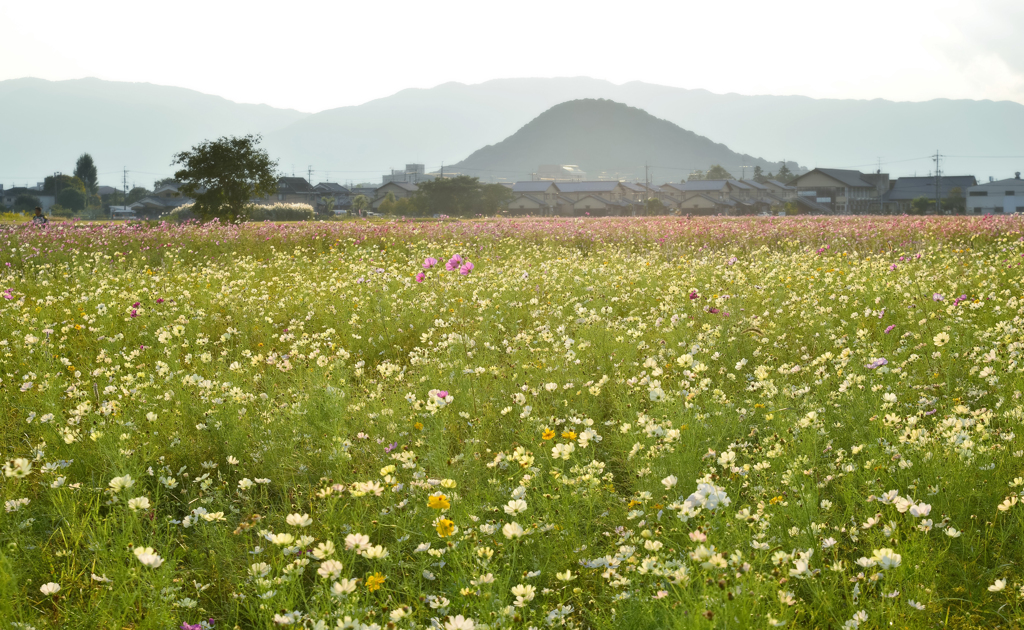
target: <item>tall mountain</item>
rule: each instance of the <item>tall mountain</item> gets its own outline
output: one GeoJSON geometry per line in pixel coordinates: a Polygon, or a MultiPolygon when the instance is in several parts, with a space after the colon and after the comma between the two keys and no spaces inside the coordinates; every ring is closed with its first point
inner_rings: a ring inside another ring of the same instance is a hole
{"type": "Polygon", "coordinates": [[[174,153],[187,149],[197,142],[227,134],[268,133],[287,126],[308,115],[296,111],[273,108],[265,105],[243,105],[192,90],[141,83],[126,83],[87,79],[54,82],[29,78],[0,81],[0,182],[32,185],[54,171],[71,172],[79,155],[87,151],[94,157],[103,184],[121,183],[120,169],[127,166],[130,178],[140,185],[151,187],[154,179],[172,172],[171,159],[174,153]]]}
{"type": "MultiPolygon", "coordinates": [[[[592,179],[631,179],[645,177],[645,161],[657,172],[658,181],[684,179],[692,171],[719,164],[738,177],[745,171],[749,176],[758,165],[766,172],[778,170],[781,164],[734,152],[727,147],[663,119],[659,119],[640,109],[605,99],[580,99],[559,104],[544,112],[509,137],[496,144],[479,149],[464,160],[451,166],[454,171],[464,171],[472,175],[482,175],[512,179],[529,179],[529,174],[541,164],[576,164],[592,179]]],[[[789,163],[791,170],[797,169],[796,163],[789,163]]]]}

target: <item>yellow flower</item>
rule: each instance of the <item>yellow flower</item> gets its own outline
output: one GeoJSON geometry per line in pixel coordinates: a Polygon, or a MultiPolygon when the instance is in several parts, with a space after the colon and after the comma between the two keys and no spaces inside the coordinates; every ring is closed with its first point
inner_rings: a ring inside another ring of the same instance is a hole
{"type": "Polygon", "coordinates": [[[436,525],[436,531],[440,537],[447,537],[452,535],[455,530],[455,526],[454,522],[445,518],[441,518],[436,525]]]}
{"type": "Polygon", "coordinates": [[[421,422],[417,422],[414,424],[414,428],[417,430],[423,430],[423,426],[424,426],[421,422]]]}
{"type": "Polygon", "coordinates": [[[378,572],[376,572],[366,578],[366,588],[371,592],[379,590],[387,578],[378,572]]]}
{"type": "Polygon", "coordinates": [[[542,439],[546,440],[550,440],[554,438],[556,434],[553,430],[549,428],[545,428],[542,433],[542,439]]]}
{"type": "Polygon", "coordinates": [[[573,440],[577,439],[577,435],[575,432],[571,431],[566,431],[562,433],[562,437],[566,439],[573,440]]]}
{"type": "Polygon", "coordinates": [[[445,494],[436,494],[428,497],[428,507],[438,510],[447,510],[451,506],[445,494]]]}

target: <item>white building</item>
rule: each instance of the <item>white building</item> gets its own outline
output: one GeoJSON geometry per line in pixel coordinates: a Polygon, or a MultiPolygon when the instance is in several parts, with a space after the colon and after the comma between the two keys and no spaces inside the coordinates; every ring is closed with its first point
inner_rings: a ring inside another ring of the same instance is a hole
{"type": "Polygon", "coordinates": [[[971,187],[967,190],[966,207],[967,214],[1003,214],[1024,213],[1024,182],[1017,171],[1015,178],[990,182],[971,187]]]}

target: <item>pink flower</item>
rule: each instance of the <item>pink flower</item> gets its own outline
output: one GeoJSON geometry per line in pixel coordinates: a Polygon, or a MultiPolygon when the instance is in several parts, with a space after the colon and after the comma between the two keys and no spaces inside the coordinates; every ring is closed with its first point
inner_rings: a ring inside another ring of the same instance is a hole
{"type": "Polygon", "coordinates": [[[460,255],[456,254],[446,263],[445,267],[447,271],[452,271],[458,268],[463,261],[462,257],[460,255]]]}
{"type": "Polygon", "coordinates": [[[429,257],[424,260],[423,265],[422,265],[424,269],[429,269],[433,267],[438,264],[437,258],[429,257]]]}
{"type": "Polygon", "coordinates": [[[464,276],[468,275],[472,271],[474,267],[473,263],[466,261],[459,269],[459,273],[464,276]]]}
{"type": "Polygon", "coordinates": [[[694,300],[698,299],[699,295],[696,291],[691,291],[689,294],[689,298],[690,300],[694,300]]]}
{"type": "Polygon", "coordinates": [[[425,277],[425,273],[421,272],[416,275],[415,279],[417,283],[421,283],[424,281],[425,277]]]}

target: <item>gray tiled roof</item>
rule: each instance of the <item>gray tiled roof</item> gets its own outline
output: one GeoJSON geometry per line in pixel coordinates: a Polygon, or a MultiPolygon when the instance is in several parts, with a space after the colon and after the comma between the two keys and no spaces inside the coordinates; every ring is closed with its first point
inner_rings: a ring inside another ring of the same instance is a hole
{"type": "Polygon", "coordinates": [[[848,187],[859,188],[875,188],[875,185],[868,182],[863,179],[863,175],[860,171],[843,169],[837,169],[817,168],[805,174],[801,178],[813,172],[818,172],[826,175],[840,182],[848,187]]]}
{"type": "Polygon", "coordinates": [[[678,185],[672,184],[673,187],[686,192],[713,191],[717,191],[721,190],[727,186],[729,182],[726,180],[691,180],[678,185]]]}
{"type": "MultiPolygon", "coordinates": [[[[933,198],[935,194],[935,176],[930,177],[902,177],[896,180],[892,189],[883,195],[883,201],[909,201],[921,196],[933,198]]],[[[946,197],[953,188],[960,188],[962,195],[966,197],[968,188],[977,185],[977,179],[973,176],[941,176],[939,180],[939,191],[941,197],[946,197]]]]}
{"type": "Polygon", "coordinates": [[[512,188],[513,192],[519,193],[538,192],[545,192],[554,184],[558,190],[558,185],[551,181],[522,181],[513,183],[512,188]]]}
{"type": "Polygon", "coordinates": [[[604,192],[611,192],[621,184],[617,181],[585,181],[581,182],[566,182],[557,184],[560,191],[564,193],[581,193],[604,192]]]}
{"type": "Polygon", "coordinates": [[[518,196],[509,203],[510,207],[519,200],[524,198],[529,200],[543,207],[547,205],[544,201],[538,199],[530,195],[524,194],[518,196]]]}
{"type": "Polygon", "coordinates": [[[639,193],[645,192],[644,186],[627,182],[622,182],[621,185],[634,192],[641,192],[639,193]]]}
{"type": "Polygon", "coordinates": [[[752,180],[742,180],[744,184],[756,189],[761,190],[769,190],[769,188],[763,184],[752,180]]]}
{"type": "Polygon", "coordinates": [[[345,187],[337,183],[323,182],[316,185],[314,189],[319,192],[327,192],[344,194],[348,194],[349,190],[345,187]]]}
{"type": "Polygon", "coordinates": [[[418,186],[416,184],[404,182],[389,182],[376,189],[378,192],[384,188],[388,186],[397,186],[409,192],[415,192],[418,190],[418,186]]]}
{"type": "Polygon", "coordinates": [[[777,180],[773,179],[769,179],[767,182],[777,187],[782,188],[788,190],[793,190],[794,188],[777,180]]]}
{"type": "Polygon", "coordinates": [[[285,193],[310,193],[314,192],[312,187],[305,178],[297,177],[281,177],[278,181],[278,192],[285,193]]]}

